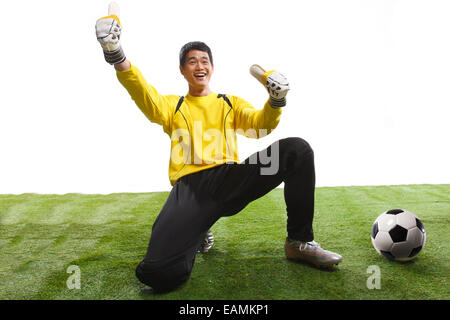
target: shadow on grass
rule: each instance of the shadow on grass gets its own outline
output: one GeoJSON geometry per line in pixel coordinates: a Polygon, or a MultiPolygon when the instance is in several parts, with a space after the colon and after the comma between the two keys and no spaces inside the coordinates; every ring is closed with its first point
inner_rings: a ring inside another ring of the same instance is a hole
{"type": "Polygon", "coordinates": [[[289,261],[283,255],[275,256],[240,256],[238,251],[232,254],[213,249],[208,254],[198,255],[190,278],[186,284],[169,293],[157,293],[147,286],[140,289],[140,296],[144,299],[193,299],[213,299],[217,300],[228,299],[246,300],[259,299],[305,299],[338,298],[337,292],[342,284],[337,282],[341,278],[338,267],[331,269],[319,269],[307,264],[289,261]]]}

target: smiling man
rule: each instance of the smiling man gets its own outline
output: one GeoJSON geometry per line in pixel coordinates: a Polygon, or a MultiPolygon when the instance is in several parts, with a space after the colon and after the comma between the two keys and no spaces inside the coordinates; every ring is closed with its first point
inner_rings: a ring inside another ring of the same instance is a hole
{"type": "MultiPolygon", "coordinates": [[[[343,258],[338,254],[325,250],[315,241],[312,226],[314,207],[315,174],[313,151],[307,142],[300,138],[288,138],[277,141],[264,150],[256,153],[241,163],[238,158],[236,133],[252,138],[261,138],[269,133],[278,126],[289,88],[286,78],[277,71],[270,71],[263,75],[270,96],[262,109],[257,110],[248,102],[237,96],[213,93],[210,88],[209,83],[214,71],[213,57],[210,48],[203,42],[189,42],[180,49],[179,68],[188,85],[188,92],[185,96],[163,95],[147,82],[137,67],[126,58],[119,41],[121,32],[119,16],[112,14],[98,20],[96,24],[97,38],[102,47],[106,61],[114,66],[119,80],[139,108],[150,121],[160,125],[171,139],[171,155],[169,165],[169,179],[173,187],[164,206],[153,225],[147,253],[136,269],[138,279],[158,292],[172,291],[188,280],[194,264],[195,257],[198,252],[207,252],[213,244],[213,236],[209,230],[218,219],[238,213],[249,203],[263,196],[284,182],[284,193],[287,215],[287,236],[284,247],[287,259],[309,263],[318,267],[331,267],[339,263],[343,258]],[[276,170],[267,170],[270,166],[276,170]]],[[[159,149],[154,154],[159,155],[159,149]]]]}
{"type": "Polygon", "coordinates": [[[193,96],[208,96],[211,92],[209,88],[209,83],[214,68],[212,62],[212,56],[208,47],[198,43],[188,43],[182,52],[182,55],[180,63],[180,71],[187,81],[189,86],[189,94],[193,96]],[[202,49],[207,51],[201,51],[197,49],[193,49],[188,51],[189,47],[202,49]]]}

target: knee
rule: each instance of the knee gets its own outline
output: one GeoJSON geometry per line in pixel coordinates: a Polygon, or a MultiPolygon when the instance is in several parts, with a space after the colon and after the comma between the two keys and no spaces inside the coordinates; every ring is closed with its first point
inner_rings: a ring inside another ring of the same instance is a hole
{"type": "Polygon", "coordinates": [[[280,149],[286,150],[289,153],[293,153],[298,154],[301,156],[313,155],[313,151],[309,143],[305,140],[301,138],[297,137],[291,137],[280,140],[280,149]]]}
{"type": "Polygon", "coordinates": [[[143,261],[136,267],[136,276],[141,282],[151,287],[155,292],[160,293],[172,291],[176,289],[185,283],[189,279],[192,269],[187,260],[183,258],[168,262],[160,263],[156,263],[143,261]]]}

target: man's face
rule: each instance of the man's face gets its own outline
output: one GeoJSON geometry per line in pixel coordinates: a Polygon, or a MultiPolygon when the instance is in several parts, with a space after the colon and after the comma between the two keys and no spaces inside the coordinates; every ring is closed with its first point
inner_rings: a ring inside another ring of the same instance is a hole
{"type": "Polygon", "coordinates": [[[187,55],[185,61],[184,66],[180,66],[180,70],[183,75],[191,87],[196,88],[203,88],[208,86],[214,68],[210,61],[209,57],[207,52],[196,50],[190,50],[187,55]]]}

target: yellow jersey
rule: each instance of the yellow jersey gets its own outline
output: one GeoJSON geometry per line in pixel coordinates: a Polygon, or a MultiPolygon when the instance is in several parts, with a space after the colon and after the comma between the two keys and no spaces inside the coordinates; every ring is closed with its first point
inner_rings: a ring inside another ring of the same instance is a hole
{"type": "Polygon", "coordinates": [[[239,163],[236,133],[252,138],[259,138],[268,134],[279,124],[281,113],[281,108],[272,108],[267,100],[262,110],[257,110],[249,103],[243,99],[235,96],[212,93],[207,96],[195,97],[188,94],[182,97],[175,95],[160,95],[152,85],[148,84],[139,69],[131,64],[131,68],[125,71],[116,71],[118,79],[128,92],[138,107],[150,121],[161,125],[171,140],[171,154],[169,164],[169,178],[172,186],[182,176],[231,162],[239,163]]]}

